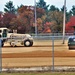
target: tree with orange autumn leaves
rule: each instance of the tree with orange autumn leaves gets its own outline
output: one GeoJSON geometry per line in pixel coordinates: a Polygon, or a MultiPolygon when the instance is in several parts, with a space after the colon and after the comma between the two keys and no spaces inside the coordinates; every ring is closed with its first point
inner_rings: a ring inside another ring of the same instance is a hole
{"type": "Polygon", "coordinates": [[[30,33],[32,30],[33,21],[34,17],[33,10],[32,11],[30,5],[29,7],[27,6],[21,6],[23,7],[19,8],[17,18],[12,19],[11,23],[10,21],[11,26],[13,29],[17,29],[19,33],[20,32],[25,33],[30,33]],[[14,25],[14,26],[13,27],[13,25],[14,25]],[[16,26],[16,27],[15,28],[15,26],[16,26]]]}
{"type": "MultiPolygon", "coordinates": [[[[0,13],[0,27],[5,27],[9,28],[13,30],[13,29],[17,29],[18,33],[34,33],[35,31],[34,16],[34,7],[30,6],[22,6],[22,7],[18,9],[18,14],[17,15],[9,13],[4,13],[2,16],[0,13]]],[[[60,33],[61,30],[62,32],[62,25],[61,24],[63,20],[62,21],[63,17],[62,18],[63,14],[62,13],[58,11],[50,12],[49,11],[48,16],[50,16],[50,22],[48,21],[46,21],[47,15],[45,13],[44,9],[40,8],[37,8],[37,27],[38,33],[49,33],[53,32],[54,29],[56,33],[58,29],[60,33]],[[59,15],[61,16],[58,16],[59,15]]],[[[66,32],[74,32],[74,28],[73,28],[75,24],[74,18],[75,19],[73,16],[70,20],[71,21],[67,23],[66,26],[66,32]]]]}
{"type": "MultiPolygon", "coordinates": [[[[18,32],[21,31],[23,33],[34,33],[35,31],[35,24],[34,20],[35,18],[34,11],[34,7],[32,6],[21,6],[23,7],[19,8],[17,18],[12,19],[11,23],[10,21],[11,27],[11,28],[19,30],[18,31],[18,32]],[[16,27],[15,28],[15,26],[16,26],[16,27]]],[[[41,8],[37,8],[36,10],[37,14],[37,20],[36,18],[37,22],[37,27],[38,33],[42,33],[44,30],[45,29],[44,24],[44,20],[46,19],[45,14],[45,10],[41,8]]]]}
{"type": "MultiPolygon", "coordinates": [[[[13,13],[11,11],[7,11],[10,10],[13,5],[13,2],[10,1],[5,5],[6,7],[7,12],[6,10],[5,13],[2,14],[2,11],[0,14],[0,27],[6,27],[12,29],[10,30],[17,29],[18,32],[21,33],[35,33],[35,21],[34,23],[35,19],[35,11],[34,13],[35,7],[33,6],[26,6],[22,5],[16,9],[15,10],[15,6],[14,8],[15,12],[14,10],[13,13]],[[10,4],[11,6],[11,7],[9,6],[10,4]]],[[[49,5],[46,5],[46,2],[43,0],[38,0],[40,1],[36,3],[36,15],[37,31],[39,33],[57,33],[61,32],[62,34],[63,26],[63,12],[64,11],[60,10],[54,6],[50,6],[50,9],[49,7],[48,9],[49,5]],[[42,6],[41,4],[42,2],[42,6]]],[[[66,32],[74,32],[75,30],[74,22],[75,22],[73,17],[73,19],[69,21],[69,18],[73,15],[74,17],[75,6],[73,6],[71,11],[69,12],[66,11],[66,17],[67,15],[66,20],[66,24],[67,22],[66,27],[66,32]]]]}
{"type": "MultiPolygon", "coordinates": [[[[18,9],[18,11],[17,15],[15,14],[9,13],[5,13],[2,15],[0,15],[0,27],[6,27],[12,29],[10,30],[16,29],[18,29],[16,30],[20,33],[34,33],[35,32],[35,28],[34,15],[35,17],[34,12],[34,7],[32,6],[22,6],[22,7],[18,9]]],[[[44,27],[44,23],[46,25],[44,22],[44,21],[46,18],[45,10],[41,8],[37,8],[36,13],[37,11],[37,27],[38,33],[41,33],[47,29],[44,29],[48,27],[44,27]]]]}
{"type": "Polygon", "coordinates": [[[16,15],[11,13],[6,13],[2,14],[1,12],[0,17],[0,27],[5,27],[10,28],[11,24],[10,26],[10,22],[11,22],[13,18],[16,18],[16,15]]]}

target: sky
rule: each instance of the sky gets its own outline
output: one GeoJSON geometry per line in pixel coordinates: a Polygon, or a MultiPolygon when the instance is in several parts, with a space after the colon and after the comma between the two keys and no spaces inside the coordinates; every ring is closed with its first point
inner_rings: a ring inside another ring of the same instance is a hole
{"type": "MultiPolygon", "coordinates": [[[[35,0],[0,0],[0,11],[4,11],[5,4],[10,1],[13,1],[13,5],[16,7],[22,5],[20,4],[26,5],[30,6],[29,5],[33,6],[34,4],[34,2],[35,0]]],[[[50,7],[52,5],[54,5],[60,9],[60,7],[61,9],[64,4],[64,0],[44,0],[47,4],[48,5],[49,3],[50,7]]],[[[74,4],[75,6],[75,0],[66,0],[66,5],[68,12],[72,7],[74,4]]],[[[36,2],[40,1],[38,0],[36,0],[36,2]]]]}

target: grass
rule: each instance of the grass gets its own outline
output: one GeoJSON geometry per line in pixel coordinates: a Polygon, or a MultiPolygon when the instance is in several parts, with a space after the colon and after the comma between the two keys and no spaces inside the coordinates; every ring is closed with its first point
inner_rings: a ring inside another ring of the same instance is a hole
{"type": "Polygon", "coordinates": [[[45,73],[41,73],[35,72],[37,73],[0,73],[0,75],[75,75],[75,72],[60,72],[54,73],[56,72],[52,73],[51,72],[45,73]]]}

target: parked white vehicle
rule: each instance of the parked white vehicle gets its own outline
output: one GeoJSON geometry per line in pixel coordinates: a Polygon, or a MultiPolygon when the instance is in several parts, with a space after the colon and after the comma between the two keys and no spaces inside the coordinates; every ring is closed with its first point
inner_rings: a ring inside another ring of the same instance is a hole
{"type": "Polygon", "coordinates": [[[23,34],[13,33],[9,33],[7,28],[0,28],[0,36],[2,40],[2,47],[6,41],[7,42],[12,46],[14,47],[15,45],[16,47],[19,42],[20,44],[25,46],[28,47],[32,46],[33,44],[33,39],[31,35],[27,34],[23,34]]]}

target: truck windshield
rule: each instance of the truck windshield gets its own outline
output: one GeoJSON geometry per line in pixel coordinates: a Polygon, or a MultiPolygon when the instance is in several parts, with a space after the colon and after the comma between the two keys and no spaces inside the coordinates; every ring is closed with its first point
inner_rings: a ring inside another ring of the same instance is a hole
{"type": "Polygon", "coordinates": [[[3,32],[2,37],[7,37],[7,29],[4,29],[3,32]]]}
{"type": "Polygon", "coordinates": [[[2,30],[0,30],[0,33],[2,33],[2,30]]]}

